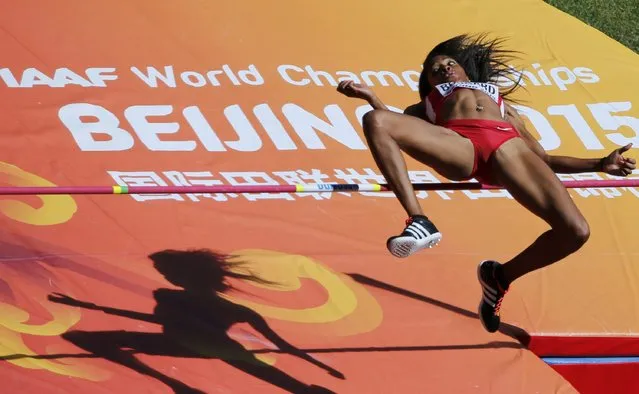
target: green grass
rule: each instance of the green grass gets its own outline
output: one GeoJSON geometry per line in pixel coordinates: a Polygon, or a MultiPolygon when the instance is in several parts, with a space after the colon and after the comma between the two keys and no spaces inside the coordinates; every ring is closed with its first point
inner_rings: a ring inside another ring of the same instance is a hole
{"type": "Polygon", "coordinates": [[[577,18],[631,49],[636,53],[639,53],[639,0],[543,0],[547,3],[577,18]]]}

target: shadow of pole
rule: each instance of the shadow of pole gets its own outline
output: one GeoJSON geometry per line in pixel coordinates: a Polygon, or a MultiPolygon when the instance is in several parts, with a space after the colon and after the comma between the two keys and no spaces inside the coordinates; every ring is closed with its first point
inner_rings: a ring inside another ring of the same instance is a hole
{"type": "MultiPolygon", "coordinates": [[[[349,276],[359,283],[384,290],[433,305],[463,316],[474,319],[479,319],[478,314],[457,306],[426,296],[419,294],[367,276],[355,273],[350,273],[349,276]]],[[[530,342],[530,336],[526,331],[521,328],[502,322],[498,331],[518,341],[522,346],[527,348],[530,342]]]]}

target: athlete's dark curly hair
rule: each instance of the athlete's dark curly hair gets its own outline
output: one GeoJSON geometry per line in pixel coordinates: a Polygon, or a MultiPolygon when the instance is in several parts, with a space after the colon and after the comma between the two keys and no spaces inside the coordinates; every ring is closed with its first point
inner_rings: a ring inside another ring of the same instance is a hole
{"type": "Polygon", "coordinates": [[[419,90],[420,98],[424,99],[430,92],[432,88],[428,82],[427,74],[435,57],[441,55],[448,56],[456,60],[465,71],[470,80],[474,82],[494,82],[501,77],[507,78],[516,83],[511,87],[502,91],[501,95],[505,98],[520,86],[519,81],[514,79],[513,72],[508,63],[516,59],[515,54],[520,52],[503,49],[502,45],[505,40],[501,38],[489,39],[486,34],[480,34],[473,36],[463,34],[444,41],[435,46],[427,56],[423,64],[423,69],[419,81],[419,90]]]}

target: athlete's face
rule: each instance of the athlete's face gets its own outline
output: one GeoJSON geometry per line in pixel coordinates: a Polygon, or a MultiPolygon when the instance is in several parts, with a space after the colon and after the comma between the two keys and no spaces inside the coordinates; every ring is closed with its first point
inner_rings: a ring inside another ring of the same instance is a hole
{"type": "Polygon", "coordinates": [[[428,66],[427,73],[428,71],[428,80],[430,85],[433,86],[444,83],[449,82],[467,81],[469,80],[464,69],[457,62],[457,61],[450,57],[442,55],[435,56],[432,61],[428,66]]]}

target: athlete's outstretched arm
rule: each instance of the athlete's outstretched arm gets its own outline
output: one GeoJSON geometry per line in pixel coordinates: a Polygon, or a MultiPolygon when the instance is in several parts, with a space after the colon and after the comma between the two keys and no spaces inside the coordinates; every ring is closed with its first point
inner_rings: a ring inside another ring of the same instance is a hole
{"type": "Polygon", "coordinates": [[[373,90],[369,87],[355,82],[351,80],[342,81],[338,84],[337,91],[349,97],[357,98],[362,99],[368,102],[374,109],[379,110],[389,110],[385,104],[379,99],[373,90]]]}
{"type": "Polygon", "coordinates": [[[633,158],[623,157],[623,153],[631,148],[632,144],[613,150],[610,154],[602,158],[580,158],[568,156],[549,155],[534,137],[530,133],[526,128],[525,124],[515,109],[506,104],[506,109],[507,118],[517,129],[532,150],[544,160],[555,173],[563,173],[604,172],[612,175],[623,176],[629,175],[636,167],[636,162],[633,158]]]}
{"type": "MultiPolygon", "coordinates": [[[[337,91],[349,97],[359,98],[367,101],[375,110],[389,110],[387,106],[382,101],[371,88],[365,85],[359,84],[351,80],[346,80],[340,82],[337,88],[337,91]]],[[[404,111],[403,114],[414,116],[425,120],[425,113],[421,106],[421,102],[407,107],[404,111]]]]}

